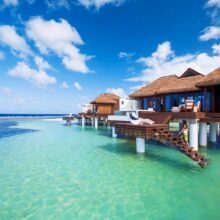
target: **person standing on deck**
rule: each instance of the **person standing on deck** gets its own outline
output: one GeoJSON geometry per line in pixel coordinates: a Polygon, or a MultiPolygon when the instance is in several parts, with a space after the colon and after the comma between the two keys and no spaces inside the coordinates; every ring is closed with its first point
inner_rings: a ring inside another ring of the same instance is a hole
{"type": "Polygon", "coordinates": [[[189,147],[190,147],[188,140],[188,135],[189,129],[188,131],[188,126],[185,120],[183,122],[183,126],[179,134],[179,136],[184,143],[189,147]]]}

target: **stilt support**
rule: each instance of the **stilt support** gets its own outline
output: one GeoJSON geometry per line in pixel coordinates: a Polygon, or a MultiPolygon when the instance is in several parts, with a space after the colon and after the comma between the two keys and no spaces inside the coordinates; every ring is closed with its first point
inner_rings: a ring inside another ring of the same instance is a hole
{"type": "Polygon", "coordinates": [[[211,123],[210,126],[210,142],[216,143],[217,139],[217,124],[215,123],[211,123]]]}
{"type": "Polygon", "coordinates": [[[207,147],[207,123],[200,123],[199,126],[199,145],[203,147],[207,147]]]}
{"type": "Polygon", "coordinates": [[[139,153],[145,153],[145,139],[143,138],[138,138],[137,136],[136,141],[136,152],[139,153]]]}
{"type": "Polygon", "coordinates": [[[113,126],[112,129],[112,137],[115,138],[117,137],[117,135],[115,131],[115,126],[113,126]]]}
{"type": "Polygon", "coordinates": [[[194,121],[195,120],[191,121],[190,120],[189,127],[189,143],[191,147],[195,150],[198,150],[198,124],[196,120],[194,121]]]}
{"type": "Polygon", "coordinates": [[[82,120],[82,125],[84,128],[85,124],[85,117],[83,115],[82,120]]]}
{"type": "Polygon", "coordinates": [[[95,128],[98,128],[98,117],[95,117],[95,128]]]}

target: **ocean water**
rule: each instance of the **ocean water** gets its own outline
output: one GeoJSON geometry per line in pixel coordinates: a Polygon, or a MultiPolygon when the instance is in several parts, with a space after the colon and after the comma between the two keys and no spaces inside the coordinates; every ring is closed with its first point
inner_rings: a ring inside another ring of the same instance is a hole
{"type": "Polygon", "coordinates": [[[135,141],[131,139],[111,138],[111,131],[106,128],[95,129],[90,127],[83,128],[76,125],[64,127],[63,122],[55,121],[13,119],[13,120],[0,120],[0,220],[27,219],[66,219],[140,219],[159,220],[163,219],[174,220],[220,219],[220,143],[212,145],[201,151],[212,161],[207,168],[202,169],[179,152],[154,142],[146,143],[146,153],[142,155],[135,154],[135,141]]]}

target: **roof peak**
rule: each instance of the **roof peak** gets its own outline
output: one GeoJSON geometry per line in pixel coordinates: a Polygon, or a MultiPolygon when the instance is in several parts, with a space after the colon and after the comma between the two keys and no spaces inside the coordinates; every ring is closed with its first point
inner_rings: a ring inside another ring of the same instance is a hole
{"type": "Polygon", "coordinates": [[[188,77],[199,76],[204,75],[195,70],[191,68],[189,68],[178,78],[184,78],[188,77]]]}

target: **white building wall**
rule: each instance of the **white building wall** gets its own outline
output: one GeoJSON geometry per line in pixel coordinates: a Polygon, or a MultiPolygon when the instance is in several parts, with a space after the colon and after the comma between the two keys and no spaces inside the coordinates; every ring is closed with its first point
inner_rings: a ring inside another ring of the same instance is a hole
{"type": "Polygon", "coordinates": [[[82,106],[82,113],[87,113],[89,109],[90,110],[92,111],[93,106],[90,104],[84,104],[80,105],[82,106]]]}
{"type": "Polygon", "coordinates": [[[136,111],[138,108],[138,102],[136,100],[128,99],[120,99],[119,102],[119,111],[136,111]]]}

